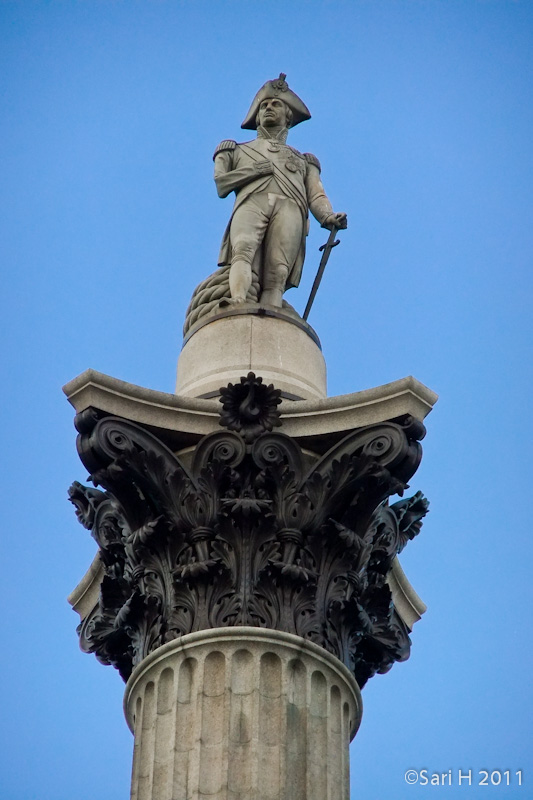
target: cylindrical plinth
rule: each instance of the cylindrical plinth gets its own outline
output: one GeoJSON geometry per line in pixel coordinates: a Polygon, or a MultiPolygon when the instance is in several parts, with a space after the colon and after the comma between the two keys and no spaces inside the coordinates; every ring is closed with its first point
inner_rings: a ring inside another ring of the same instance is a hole
{"type": "Polygon", "coordinates": [[[125,714],[135,737],[131,800],[196,800],[206,797],[216,800],[343,800],[349,798],[349,743],[357,731],[362,713],[360,692],[352,675],[339,660],[320,647],[292,634],[252,627],[234,627],[195,632],[168,643],[151,653],[132,673],[125,691],[125,714]]]}
{"type": "Polygon", "coordinates": [[[295,314],[280,310],[267,310],[254,304],[237,308],[200,321],[187,335],[178,362],[176,393],[192,397],[207,397],[216,395],[221,386],[239,382],[240,377],[251,371],[262,377],[265,384],[273,383],[288,399],[321,399],[326,397],[326,369],[318,338],[312,328],[295,314]]]}

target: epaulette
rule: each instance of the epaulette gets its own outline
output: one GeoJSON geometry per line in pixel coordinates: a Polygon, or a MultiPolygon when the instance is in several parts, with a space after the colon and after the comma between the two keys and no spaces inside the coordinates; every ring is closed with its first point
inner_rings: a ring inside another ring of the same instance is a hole
{"type": "Polygon", "coordinates": [[[236,140],[223,140],[217,147],[213,155],[213,161],[218,153],[225,151],[231,151],[235,149],[236,145],[236,140]]]}
{"type": "Polygon", "coordinates": [[[297,156],[301,158],[304,158],[304,155],[299,151],[295,148],[289,145],[286,145],[287,148],[293,153],[297,156]]]}
{"type": "Polygon", "coordinates": [[[317,157],[310,153],[304,153],[304,156],[308,163],[312,164],[318,168],[319,172],[321,172],[321,166],[319,161],[317,157]]]}

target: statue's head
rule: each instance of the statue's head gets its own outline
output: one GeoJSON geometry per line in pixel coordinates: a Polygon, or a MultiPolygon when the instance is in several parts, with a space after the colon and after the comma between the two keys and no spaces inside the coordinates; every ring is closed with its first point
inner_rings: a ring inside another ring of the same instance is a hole
{"type": "Polygon", "coordinates": [[[280,126],[289,129],[291,125],[293,117],[293,113],[289,106],[282,100],[274,97],[265,99],[260,103],[258,112],[256,116],[255,125],[256,129],[260,126],[267,128],[280,126]]]}
{"type": "Polygon", "coordinates": [[[266,127],[276,125],[286,125],[286,127],[293,127],[303,121],[310,119],[311,115],[308,109],[298,96],[290,90],[285,80],[286,75],[281,72],[279,78],[265,83],[258,92],[253,100],[247,115],[241,126],[245,129],[256,130],[259,124],[266,127]],[[285,113],[285,121],[272,123],[272,115],[266,111],[268,107],[270,111],[275,110],[275,114],[281,119],[285,113]],[[271,103],[265,105],[265,101],[271,101],[271,103]]]}

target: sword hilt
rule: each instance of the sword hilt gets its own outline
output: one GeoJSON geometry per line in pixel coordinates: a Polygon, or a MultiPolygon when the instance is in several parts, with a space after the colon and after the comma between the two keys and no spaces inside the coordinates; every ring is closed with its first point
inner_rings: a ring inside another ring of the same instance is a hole
{"type": "Polygon", "coordinates": [[[340,240],[336,240],[330,244],[328,242],[319,247],[320,252],[324,250],[328,247],[332,248],[340,244],[340,240]]]}

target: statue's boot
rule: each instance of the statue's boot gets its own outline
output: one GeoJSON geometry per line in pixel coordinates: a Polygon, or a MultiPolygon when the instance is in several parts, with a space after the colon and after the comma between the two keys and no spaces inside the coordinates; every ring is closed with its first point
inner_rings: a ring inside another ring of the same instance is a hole
{"type": "Polygon", "coordinates": [[[263,286],[263,290],[260,299],[260,304],[273,306],[278,308],[282,308],[282,297],[285,290],[287,280],[289,272],[288,264],[280,261],[274,265],[265,264],[263,286]]]}
{"type": "Polygon", "coordinates": [[[263,290],[260,300],[260,305],[268,305],[280,308],[282,307],[282,300],[283,290],[279,288],[268,288],[263,290]]]}

